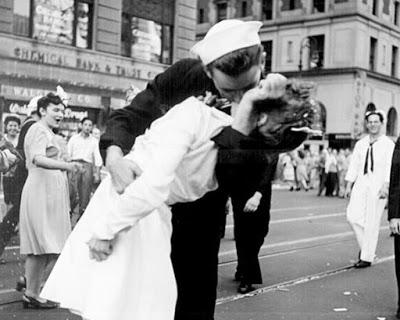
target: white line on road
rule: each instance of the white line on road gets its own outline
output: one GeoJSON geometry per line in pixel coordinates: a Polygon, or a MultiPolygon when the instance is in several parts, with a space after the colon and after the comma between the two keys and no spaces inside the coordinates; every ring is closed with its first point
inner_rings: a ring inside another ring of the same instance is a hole
{"type": "Polygon", "coordinates": [[[318,205],[320,206],[304,206],[296,207],[278,208],[274,208],[269,211],[274,212],[291,211],[303,210],[318,209],[326,208],[330,208],[334,207],[334,205],[328,206],[324,206],[318,205]]]}
{"type": "MultiPolygon", "coordinates": [[[[331,234],[320,236],[307,238],[303,238],[298,240],[287,241],[281,242],[265,245],[262,246],[261,249],[268,249],[285,246],[289,246],[299,244],[311,242],[315,241],[331,239],[336,238],[340,238],[349,236],[354,235],[354,231],[350,231],[346,232],[331,234]]],[[[227,256],[228,255],[234,254],[236,253],[236,249],[232,249],[234,250],[225,251],[220,253],[219,257],[227,256]]],[[[383,226],[379,228],[381,229],[379,230],[387,230],[390,228],[387,226],[383,226]]]]}
{"type": "MultiPolygon", "coordinates": [[[[290,222],[303,221],[319,219],[335,217],[339,216],[343,216],[345,215],[344,211],[339,213],[323,214],[319,215],[316,213],[312,213],[305,216],[300,217],[283,219],[272,220],[271,219],[270,224],[284,223],[290,222]]],[[[234,224],[231,224],[226,226],[226,228],[233,228],[234,224]]]]}
{"type": "Polygon", "coordinates": [[[9,246],[4,249],[6,250],[17,250],[21,247],[17,246],[9,246]]]}
{"type": "MultiPolygon", "coordinates": [[[[345,272],[354,268],[350,265],[335,269],[310,275],[308,275],[298,278],[287,281],[264,287],[258,289],[249,293],[245,294],[238,294],[217,299],[216,305],[232,302],[241,299],[251,297],[266,293],[271,291],[280,290],[293,286],[300,284],[306,283],[311,281],[318,280],[341,273],[345,272]]],[[[378,264],[393,260],[395,255],[384,257],[376,260],[373,264],[378,264]]]]}
{"type": "MultiPolygon", "coordinates": [[[[300,250],[296,249],[293,249],[295,250],[291,250],[279,252],[274,253],[263,256],[259,256],[259,258],[257,259],[262,260],[268,258],[290,254],[292,254],[300,250]]],[[[223,267],[231,265],[235,265],[237,264],[237,260],[235,259],[234,261],[222,262],[218,264],[219,267],[223,267]]],[[[303,249],[302,247],[301,249],[303,249]]]]}
{"type": "Polygon", "coordinates": [[[2,289],[4,290],[0,290],[0,295],[2,294],[6,294],[16,292],[16,290],[14,289],[2,289]]]}

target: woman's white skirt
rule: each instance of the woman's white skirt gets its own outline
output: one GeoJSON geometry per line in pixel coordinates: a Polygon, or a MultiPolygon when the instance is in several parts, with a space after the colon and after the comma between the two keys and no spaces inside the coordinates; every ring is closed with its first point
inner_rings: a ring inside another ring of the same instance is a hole
{"type": "Polygon", "coordinates": [[[91,228],[102,215],[106,215],[112,208],[117,196],[109,177],[101,183],[82,217],[75,227],[67,241],[60,256],[41,293],[40,297],[60,303],[61,307],[66,308],[80,315],[85,319],[96,320],[173,320],[177,294],[175,279],[170,258],[171,212],[167,206],[163,206],[137,222],[133,227],[119,234],[112,253],[105,261],[97,262],[89,258],[89,251],[87,243],[91,236],[91,228]]]}

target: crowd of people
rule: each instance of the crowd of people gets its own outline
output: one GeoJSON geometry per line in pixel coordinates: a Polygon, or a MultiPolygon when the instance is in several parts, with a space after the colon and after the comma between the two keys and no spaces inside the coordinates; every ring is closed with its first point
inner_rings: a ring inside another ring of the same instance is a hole
{"type": "Polygon", "coordinates": [[[311,151],[303,148],[282,154],[279,161],[277,171],[275,178],[277,181],[281,181],[288,185],[290,191],[295,191],[303,190],[308,191],[313,189],[318,190],[318,195],[333,196],[344,198],[345,192],[345,178],[349,165],[352,153],[351,149],[335,149],[322,147],[320,150],[311,151]]]}
{"type": "MultiPolygon", "coordinates": [[[[59,133],[59,126],[63,117],[63,111],[66,105],[59,96],[52,92],[45,96],[32,99],[30,116],[26,118],[21,127],[21,119],[16,115],[6,116],[4,122],[5,134],[3,140],[14,148],[20,159],[3,171],[3,186],[4,200],[6,204],[6,213],[0,225],[0,257],[12,237],[19,231],[21,253],[26,255],[25,266],[25,275],[18,280],[17,289],[26,291],[23,298],[24,305],[48,308],[57,306],[53,303],[31,297],[38,297],[43,284],[43,279],[47,278],[71,230],[71,222],[76,221],[84,209],[81,208],[88,202],[83,194],[75,191],[83,186],[85,191],[91,194],[94,190],[91,183],[96,177],[91,169],[91,175],[80,176],[89,167],[93,167],[98,171],[102,165],[99,149],[99,141],[90,134],[94,122],[88,118],[82,119],[80,132],[67,141],[65,136],[59,133]],[[76,156],[79,152],[84,153],[86,158],[81,159],[76,156]],[[77,145],[75,141],[80,138],[82,143],[77,145]],[[78,216],[73,220],[75,210],[78,216]]],[[[1,258],[1,263],[7,262],[1,258]]]]}
{"type": "Polygon", "coordinates": [[[378,225],[376,217],[383,212],[382,204],[389,193],[390,225],[397,242],[400,232],[400,218],[393,204],[400,192],[389,181],[392,141],[382,134],[383,117],[378,110],[365,115],[369,135],[356,144],[353,154],[348,150],[323,149],[317,153],[298,148],[313,131],[313,114],[312,84],[291,81],[279,74],[263,75],[264,57],[258,32],[262,23],[255,21],[223,20],[211,28],[205,37],[192,48],[198,59],[182,59],[154,79],[123,108],[112,113],[100,142],[93,134],[93,120],[86,118],[81,121],[82,131],[67,141],[58,132],[66,104],[62,95],[50,93],[36,100],[36,108],[22,126],[14,117],[5,121],[6,134],[10,147],[7,155],[12,163],[3,169],[14,181],[7,213],[0,225],[0,256],[19,224],[20,250],[26,256],[25,275],[18,281],[18,289],[24,291],[22,299],[24,307],[37,309],[63,307],[90,320],[130,319],[147,320],[214,320],[218,271],[218,253],[222,230],[225,223],[227,198],[231,198],[235,224],[234,229],[238,260],[234,278],[239,282],[238,293],[245,293],[254,290],[253,284],[262,283],[258,254],[268,232],[272,182],[275,172],[294,190],[318,189],[318,195],[350,197],[347,217],[354,230],[360,247],[359,259],[355,268],[369,267],[375,254],[378,225]],[[108,175],[99,185],[102,162],[99,150],[103,152],[108,175]],[[228,100],[229,108],[217,109],[215,102],[228,100]],[[71,213],[78,216],[76,226],[71,225],[71,213]]]}

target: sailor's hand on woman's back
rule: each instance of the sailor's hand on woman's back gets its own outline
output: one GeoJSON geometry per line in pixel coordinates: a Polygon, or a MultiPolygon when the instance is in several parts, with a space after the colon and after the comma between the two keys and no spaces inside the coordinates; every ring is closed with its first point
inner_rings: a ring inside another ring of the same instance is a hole
{"type": "Polygon", "coordinates": [[[113,185],[118,193],[123,193],[126,187],[134,181],[136,177],[140,176],[142,172],[141,168],[132,161],[124,158],[122,152],[117,146],[111,146],[107,153],[107,160],[106,166],[110,174],[113,185]],[[112,149],[117,148],[119,149],[112,149]]]}

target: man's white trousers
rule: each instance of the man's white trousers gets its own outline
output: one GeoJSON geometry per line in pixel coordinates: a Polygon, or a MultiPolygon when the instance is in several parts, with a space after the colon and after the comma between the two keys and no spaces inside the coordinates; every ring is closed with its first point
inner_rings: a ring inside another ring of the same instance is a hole
{"type": "Polygon", "coordinates": [[[378,239],[381,219],[387,199],[379,199],[378,194],[380,187],[376,186],[368,174],[364,176],[359,178],[358,179],[353,188],[347,210],[347,219],[354,231],[361,251],[360,259],[369,262],[373,262],[375,255],[378,239]]]}

